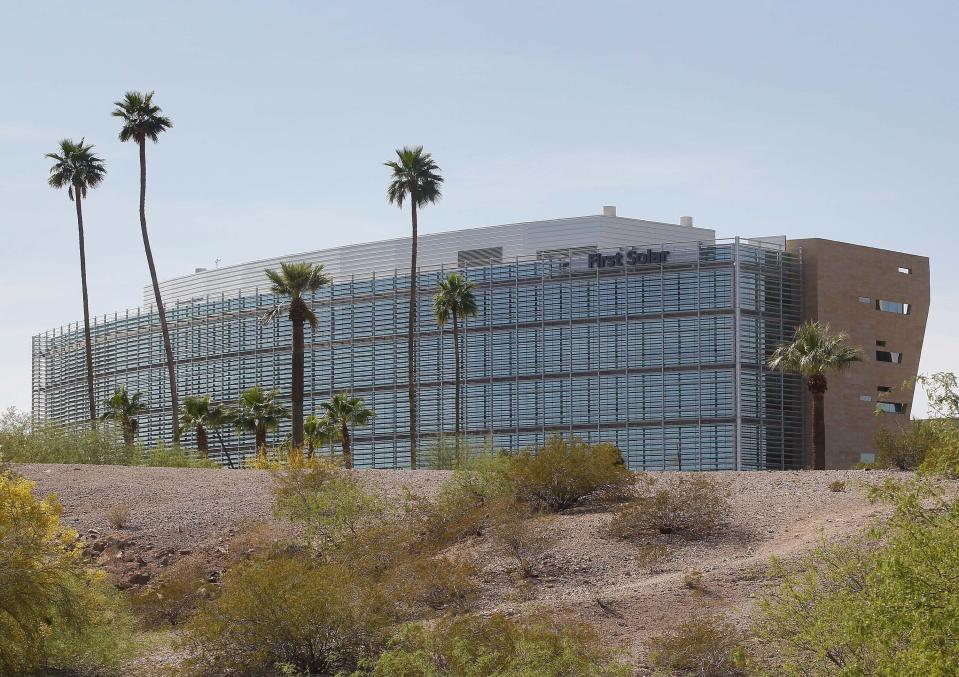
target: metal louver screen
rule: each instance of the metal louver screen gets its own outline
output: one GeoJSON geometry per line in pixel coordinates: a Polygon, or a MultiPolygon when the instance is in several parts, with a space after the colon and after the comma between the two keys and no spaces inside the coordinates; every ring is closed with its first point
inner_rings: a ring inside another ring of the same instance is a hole
{"type": "Polygon", "coordinates": [[[581,258],[597,251],[596,245],[585,245],[576,247],[542,250],[537,252],[537,260],[547,260],[581,258]]]}
{"type": "Polygon", "coordinates": [[[491,263],[496,264],[502,263],[502,246],[498,247],[493,247],[459,251],[458,254],[458,267],[466,267],[485,266],[491,263]]]}

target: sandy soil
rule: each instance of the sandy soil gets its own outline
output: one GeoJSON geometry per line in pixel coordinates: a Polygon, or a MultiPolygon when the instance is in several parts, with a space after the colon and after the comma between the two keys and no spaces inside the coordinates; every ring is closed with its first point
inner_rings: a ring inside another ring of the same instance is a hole
{"type": "MultiPolygon", "coordinates": [[[[883,508],[869,504],[862,488],[888,474],[874,471],[825,471],[813,472],[713,473],[731,489],[732,514],[728,525],[704,540],[691,542],[668,536],[669,558],[653,573],[636,561],[641,544],[619,540],[607,534],[610,512],[579,507],[549,518],[545,525],[554,543],[537,564],[537,575],[523,594],[515,587],[512,563],[485,537],[465,546],[478,560],[484,585],[482,611],[517,613],[529,608],[545,606],[593,623],[608,639],[625,647],[643,668],[645,640],[694,615],[715,610],[744,625],[754,601],[765,585],[761,572],[773,555],[788,560],[819,544],[848,537],[882,514],[883,508]],[[701,572],[705,590],[690,590],[683,579],[692,568],[701,572]],[[829,484],[837,479],[846,482],[845,492],[830,491],[829,484]]],[[[91,552],[115,577],[120,587],[145,585],[182,557],[202,558],[214,582],[223,570],[232,540],[252,522],[263,520],[277,539],[295,534],[294,527],[272,516],[271,476],[266,471],[234,471],[98,466],[29,464],[14,468],[36,482],[37,494],[55,493],[64,507],[63,519],[83,535],[91,552]],[[130,524],[120,531],[110,527],[106,514],[116,504],[127,504],[131,511],[130,524]]],[[[450,474],[442,471],[369,471],[358,471],[373,490],[396,497],[406,487],[419,494],[432,495],[450,474]]]]}

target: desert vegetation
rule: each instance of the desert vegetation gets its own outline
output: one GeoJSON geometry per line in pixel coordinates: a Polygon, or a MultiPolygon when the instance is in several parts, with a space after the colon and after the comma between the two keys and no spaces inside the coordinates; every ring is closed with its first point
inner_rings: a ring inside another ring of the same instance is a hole
{"type": "MultiPolygon", "coordinates": [[[[959,513],[949,472],[844,474],[823,476],[818,500],[875,505],[876,520],[856,520],[843,538],[769,560],[760,555],[736,574],[756,591],[731,607],[728,597],[729,576],[716,576],[708,549],[757,537],[743,532],[754,518],[740,514],[730,474],[630,473],[615,447],[559,437],[517,455],[478,449],[464,455],[457,470],[437,474],[438,488],[403,488],[401,477],[379,485],[324,454],[280,456],[268,476],[275,521],[252,527],[204,551],[184,548],[157,553],[170,564],[117,590],[102,566],[124,552],[141,518],[141,507],[108,501],[103,512],[114,534],[104,550],[91,549],[76,531],[62,526],[57,501],[33,496],[29,482],[4,469],[0,519],[1,553],[31,553],[1,563],[3,610],[13,609],[0,622],[0,666],[21,673],[142,674],[158,650],[174,674],[531,675],[625,675],[649,672],[680,675],[830,674],[945,674],[959,657],[950,639],[959,629],[958,592],[949,573],[957,567],[959,513]],[[626,581],[592,589],[589,615],[549,591],[557,582],[573,580],[590,554],[570,560],[569,524],[589,525],[591,547],[623,553],[626,581]],[[635,585],[684,602],[638,642],[609,631],[630,619],[621,594],[635,585]],[[41,576],[31,573],[30,556],[50,563],[41,576]]],[[[943,424],[940,441],[949,455],[949,425],[943,424]]],[[[812,473],[782,474],[785,485],[812,473]]],[[[119,436],[113,442],[118,453],[130,452],[119,436]]]]}

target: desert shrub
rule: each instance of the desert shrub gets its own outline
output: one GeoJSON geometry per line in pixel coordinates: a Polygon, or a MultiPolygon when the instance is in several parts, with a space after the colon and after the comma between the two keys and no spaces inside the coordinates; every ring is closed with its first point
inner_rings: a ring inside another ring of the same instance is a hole
{"type": "Polygon", "coordinates": [[[162,444],[155,447],[136,447],[138,456],[134,462],[135,465],[142,465],[151,467],[198,468],[207,468],[216,469],[222,467],[214,461],[206,458],[190,450],[177,446],[170,446],[162,444]]]}
{"type": "Polygon", "coordinates": [[[376,677],[482,677],[488,675],[524,677],[558,677],[569,675],[588,677],[608,677],[631,675],[631,670],[617,660],[615,653],[603,646],[595,632],[588,625],[559,621],[545,616],[510,619],[498,613],[490,617],[464,616],[442,620],[433,627],[417,624],[405,626],[389,649],[381,654],[372,666],[372,674],[376,677]]]}
{"type": "Polygon", "coordinates": [[[672,631],[652,638],[649,642],[650,661],[656,672],[670,674],[685,674],[703,677],[730,677],[744,674],[745,654],[742,634],[732,625],[719,617],[707,616],[687,620],[672,631]]]}
{"type": "Polygon", "coordinates": [[[834,493],[838,493],[845,492],[846,488],[846,482],[839,480],[833,480],[829,485],[829,490],[834,493]]]}
{"type": "Polygon", "coordinates": [[[353,669],[361,660],[372,658],[383,641],[392,619],[375,588],[343,566],[317,563],[310,558],[282,556],[271,559],[259,559],[239,563],[224,576],[222,594],[202,608],[184,628],[191,652],[190,667],[198,672],[252,674],[282,668],[307,674],[328,674],[353,669]]]}
{"type": "Polygon", "coordinates": [[[394,612],[402,619],[409,620],[425,617],[435,611],[448,611],[454,613],[463,613],[471,609],[476,603],[480,588],[476,579],[477,569],[473,563],[462,558],[417,556],[405,559],[386,571],[381,578],[385,598],[395,600],[394,612]]]}
{"type": "Polygon", "coordinates": [[[321,547],[336,546],[348,538],[354,537],[361,526],[383,516],[384,506],[379,498],[366,491],[357,477],[325,460],[313,460],[297,465],[292,463],[274,474],[274,487],[277,514],[303,524],[309,537],[317,540],[321,547]]]}
{"type": "Polygon", "coordinates": [[[37,500],[32,493],[33,483],[7,473],[0,473],[0,674],[24,674],[61,672],[110,674],[131,648],[126,637],[130,619],[120,597],[105,583],[101,574],[85,568],[82,559],[82,548],[76,533],[59,525],[61,508],[53,497],[37,500]]]}
{"type": "Polygon", "coordinates": [[[859,539],[845,544],[821,546],[792,570],[781,572],[782,584],[761,604],[755,632],[775,654],[775,671],[780,674],[856,674],[911,675],[953,674],[959,659],[959,579],[954,575],[959,568],[959,505],[941,498],[934,486],[926,482],[888,483],[872,489],[873,498],[895,502],[894,516],[859,539]]]}
{"type": "Polygon", "coordinates": [[[881,468],[895,468],[903,470],[914,470],[920,467],[931,450],[942,442],[940,427],[924,420],[914,420],[896,430],[882,428],[875,433],[874,438],[876,453],[874,467],[881,468]]]}
{"type": "Polygon", "coordinates": [[[452,478],[444,483],[435,499],[431,500],[418,496],[408,496],[404,504],[404,519],[415,547],[421,550],[434,550],[441,549],[468,537],[480,535],[510,509],[513,503],[513,486],[510,479],[511,458],[505,455],[485,455],[472,461],[468,469],[455,472],[452,478]]]}
{"type": "Polygon", "coordinates": [[[132,595],[133,612],[150,628],[181,625],[192,615],[204,600],[211,597],[213,592],[208,582],[206,569],[200,561],[192,559],[179,561],[170,568],[161,579],[132,595]]]}
{"type": "Polygon", "coordinates": [[[60,425],[50,422],[33,423],[29,416],[15,409],[8,409],[0,418],[0,445],[7,461],[19,463],[63,463],[109,465],[142,465],[162,467],[220,467],[215,463],[183,448],[160,445],[155,448],[148,448],[141,445],[125,446],[121,436],[112,426],[100,426],[92,431],[85,425],[60,425]]]}
{"type": "Polygon", "coordinates": [[[510,476],[518,499],[540,509],[558,511],[571,507],[583,498],[594,494],[614,492],[633,483],[633,475],[624,465],[621,453],[615,446],[608,444],[591,445],[574,437],[569,440],[554,435],[541,449],[524,451],[513,458],[510,476]]]}
{"type": "Polygon", "coordinates": [[[33,423],[28,415],[11,407],[0,418],[0,447],[8,461],[19,463],[66,463],[132,465],[137,462],[139,455],[136,449],[124,446],[122,439],[115,430],[101,427],[91,431],[88,426],[62,426],[51,423],[33,423]]]}
{"type": "Polygon", "coordinates": [[[683,584],[687,589],[702,593],[706,593],[706,585],[702,573],[699,569],[690,569],[683,573],[683,584]]]}
{"type": "Polygon", "coordinates": [[[520,509],[505,508],[492,530],[495,540],[502,550],[517,562],[519,576],[529,579],[535,572],[535,564],[551,547],[553,540],[544,530],[544,519],[536,517],[520,509]]]}
{"type": "Polygon", "coordinates": [[[730,512],[729,491],[722,483],[700,474],[690,475],[680,475],[672,479],[659,479],[646,474],[640,481],[642,488],[638,489],[635,496],[618,510],[610,524],[610,532],[621,538],[633,538],[646,533],[676,534],[693,539],[705,537],[726,521],[730,512]]]}
{"type": "Polygon", "coordinates": [[[108,523],[112,528],[119,530],[124,528],[129,523],[130,517],[130,509],[128,505],[124,503],[120,503],[113,506],[108,509],[105,516],[108,523]]]}
{"type": "Polygon", "coordinates": [[[668,545],[661,543],[650,543],[639,546],[635,558],[636,565],[642,571],[653,574],[660,570],[669,557],[668,545]]]}

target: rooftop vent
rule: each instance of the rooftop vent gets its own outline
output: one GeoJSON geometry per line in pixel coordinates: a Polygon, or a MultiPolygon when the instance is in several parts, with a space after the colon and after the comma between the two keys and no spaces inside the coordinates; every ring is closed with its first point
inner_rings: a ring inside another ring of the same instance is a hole
{"type": "Polygon", "coordinates": [[[693,227],[693,216],[680,216],[680,226],[693,227]]]}
{"type": "Polygon", "coordinates": [[[207,268],[203,267],[196,267],[194,271],[195,275],[197,273],[206,272],[207,270],[207,268]]]}
{"type": "Polygon", "coordinates": [[[616,217],[617,213],[616,212],[616,206],[608,205],[602,207],[604,216],[616,217]]]}

